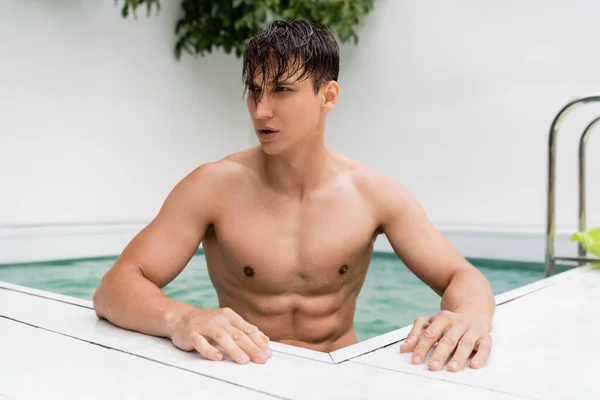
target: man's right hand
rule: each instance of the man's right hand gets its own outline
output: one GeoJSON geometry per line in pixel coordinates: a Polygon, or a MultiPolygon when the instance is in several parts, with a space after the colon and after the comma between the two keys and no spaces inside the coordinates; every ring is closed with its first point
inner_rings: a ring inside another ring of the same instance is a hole
{"type": "Polygon", "coordinates": [[[237,364],[245,364],[251,361],[263,364],[271,357],[272,353],[268,345],[270,339],[255,326],[247,322],[239,315],[229,308],[211,309],[186,308],[181,314],[176,317],[170,330],[170,337],[175,346],[186,351],[196,350],[206,358],[215,361],[224,360],[224,354],[214,345],[219,345],[237,364]]]}

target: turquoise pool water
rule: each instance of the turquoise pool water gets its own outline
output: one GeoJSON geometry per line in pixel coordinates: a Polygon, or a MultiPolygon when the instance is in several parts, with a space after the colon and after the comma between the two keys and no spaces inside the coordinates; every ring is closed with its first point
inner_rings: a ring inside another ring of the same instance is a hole
{"type": "MultiPolygon", "coordinates": [[[[440,299],[434,292],[411,273],[395,255],[376,252],[373,256],[366,280],[358,300],[355,321],[356,330],[361,341],[411,324],[416,317],[433,315],[438,312],[440,299]]],[[[101,278],[117,258],[102,258],[13,265],[0,265],[0,281],[2,281],[90,300],[101,278]]],[[[163,289],[169,297],[198,307],[211,308],[218,307],[217,297],[208,277],[205,259],[203,253],[197,253],[178,277],[163,289]]],[[[544,269],[542,264],[523,264],[469,259],[489,280],[495,294],[499,294],[544,278],[544,269]]],[[[557,267],[557,272],[563,272],[567,267],[557,267]]]]}

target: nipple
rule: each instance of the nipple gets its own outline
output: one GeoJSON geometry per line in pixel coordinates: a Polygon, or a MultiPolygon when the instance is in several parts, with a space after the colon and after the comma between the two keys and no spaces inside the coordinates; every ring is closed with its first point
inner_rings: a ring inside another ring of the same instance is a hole
{"type": "Polygon", "coordinates": [[[244,269],[244,274],[249,277],[255,276],[254,275],[254,271],[252,267],[246,266],[244,269]]]}
{"type": "Polygon", "coordinates": [[[344,265],[340,267],[339,271],[338,271],[340,275],[342,275],[347,272],[348,268],[348,266],[346,265],[344,265]]]}

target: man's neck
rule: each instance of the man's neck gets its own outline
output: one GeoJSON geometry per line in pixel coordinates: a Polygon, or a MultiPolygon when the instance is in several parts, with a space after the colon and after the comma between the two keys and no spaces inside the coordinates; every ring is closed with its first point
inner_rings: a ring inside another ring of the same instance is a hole
{"type": "Polygon", "coordinates": [[[328,167],[331,161],[331,155],[322,140],[315,140],[297,147],[292,151],[276,155],[272,155],[264,154],[264,163],[267,182],[276,189],[292,196],[301,198],[309,191],[322,185],[327,176],[328,167]]]}

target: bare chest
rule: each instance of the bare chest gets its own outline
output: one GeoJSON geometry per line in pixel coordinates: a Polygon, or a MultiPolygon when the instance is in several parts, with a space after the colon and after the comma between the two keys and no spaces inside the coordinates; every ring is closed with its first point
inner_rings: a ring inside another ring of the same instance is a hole
{"type": "Polygon", "coordinates": [[[219,265],[220,271],[212,271],[213,281],[236,285],[262,292],[276,293],[323,294],[336,291],[349,283],[361,284],[368,268],[377,227],[369,207],[359,196],[347,192],[342,196],[326,196],[301,204],[282,201],[239,201],[215,227],[213,235],[204,242],[208,261],[219,265]]]}

